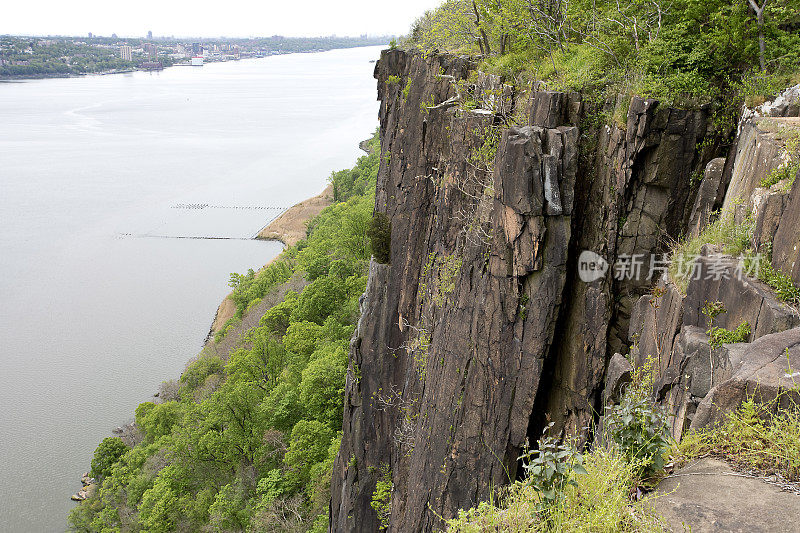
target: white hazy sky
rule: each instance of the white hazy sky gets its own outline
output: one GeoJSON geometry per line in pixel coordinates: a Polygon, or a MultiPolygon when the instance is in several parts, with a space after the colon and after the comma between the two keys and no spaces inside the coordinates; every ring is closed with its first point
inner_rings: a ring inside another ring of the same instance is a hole
{"type": "Polygon", "coordinates": [[[35,35],[84,35],[92,31],[95,35],[143,36],[151,29],[156,37],[162,35],[213,37],[221,36],[238,37],[282,35],[287,36],[300,36],[380,34],[405,34],[413,21],[425,11],[440,4],[442,0],[260,0],[224,0],[213,2],[197,0],[31,0],[4,2],[0,12],[0,34],[35,35]]]}

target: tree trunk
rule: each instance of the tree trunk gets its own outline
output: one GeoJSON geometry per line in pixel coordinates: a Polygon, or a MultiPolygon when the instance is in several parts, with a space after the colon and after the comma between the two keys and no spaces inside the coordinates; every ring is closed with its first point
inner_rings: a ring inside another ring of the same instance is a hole
{"type": "Polygon", "coordinates": [[[481,26],[480,21],[480,17],[478,9],[475,0],[473,0],[472,4],[475,17],[475,26],[479,31],[481,35],[479,39],[479,46],[481,50],[482,55],[488,56],[491,52],[489,41],[487,36],[484,30],[481,26]],[[480,43],[482,38],[482,44],[480,43]]]}
{"type": "Polygon", "coordinates": [[[765,50],[765,43],[763,27],[764,25],[764,9],[768,1],[769,0],[764,0],[760,6],[753,0],[748,0],[751,7],[756,15],[758,28],[759,48],[759,59],[761,71],[766,73],[765,50]]]}

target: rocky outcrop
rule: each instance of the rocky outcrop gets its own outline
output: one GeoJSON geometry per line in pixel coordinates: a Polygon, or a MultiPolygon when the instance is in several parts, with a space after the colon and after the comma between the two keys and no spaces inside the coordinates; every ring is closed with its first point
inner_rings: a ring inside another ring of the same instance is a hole
{"type": "MultiPolygon", "coordinates": [[[[390,531],[429,531],[442,526],[442,520],[489,497],[491,489],[517,476],[517,458],[527,438],[538,438],[548,418],[558,429],[586,436],[600,405],[608,363],[613,352],[627,353],[629,321],[636,302],[661,273],[649,257],[685,231],[694,207],[698,176],[715,154],[707,109],[685,111],[666,107],[653,100],[632,99],[625,127],[597,125],[591,118],[604,110],[587,107],[578,94],[516,91],[494,76],[472,74],[475,65],[466,58],[385,51],[376,69],[381,107],[381,165],[378,176],[376,210],[391,219],[390,263],[372,262],[358,328],[351,344],[341,448],[334,466],[331,508],[332,531],[373,531],[384,525],[390,531]],[[612,265],[619,259],[643,256],[642,275],[617,276],[611,267],[584,283],[579,274],[578,259],[582,250],[593,250],[612,265]],[[377,481],[392,481],[391,501],[372,501],[377,481]],[[698,153],[697,146],[708,137],[712,148],[698,153]]],[[[609,372],[619,384],[627,378],[619,359],[609,372]]]]}
{"type": "Polygon", "coordinates": [[[768,231],[775,227],[772,249],[772,266],[790,276],[794,283],[800,285],[800,179],[795,179],[788,197],[780,193],[776,193],[777,198],[772,204],[779,204],[770,210],[771,205],[767,203],[762,211],[766,214],[762,217],[771,223],[764,230],[768,231]],[[780,211],[780,216],[774,216],[780,211]]]}
{"type": "MultiPolygon", "coordinates": [[[[710,392],[730,379],[738,371],[741,362],[755,357],[741,357],[736,345],[711,348],[707,331],[711,325],[702,310],[708,302],[721,302],[725,311],[714,318],[714,325],[732,330],[746,322],[750,325],[752,345],[744,344],[740,346],[759,346],[760,338],[800,327],[800,314],[793,308],[778,300],[769,288],[759,281],[749,276],[736,259],[716,253],[707,246],[698,261],[697,278],[690,281],[685,296],[676,287],[664,278],[653,293],[641,297],[634,307],[630,336],[635,342],[631,354],[640,367],[651,361],[655,370],[654,395],[666,408],[670,417],[673,436],[678,440],[689,427],[702,427],[712,421],[706,415],[698,422],[694,416],[701,402],[718,402],[710,392]]],[[[723,410],[727,411],[738,406],[732,402],[739,397],[730,396],[731,402],[725,404],[723,410]]]]}
{"type": "Polygon", "coordinates": [[[800,406],[800,393],[797,386],[800,381],[800,373],[793,369],[800,369],[800,328],[794,328],[789,330],[764,336],[749,344],[738,344],[727,347],[724,353],[726,364],[730,367],[725,371],[726,378],[709,390],[699,405],[692,424],[692,428],[712,426],[724,421],[726,414],[737,408],[746,399],[753,398],[757,401],[771,406],[775,409],[800,406]]]}
{"type": "Polygon", "coordinates": [[[362,306],[362,317],[350,352],[351,366],[358,369],[347,382],[343,443],[334,468],[332,516],[334,531],[375,531],[380,523],[371,501],[376,482],[389,471],[394,484],[389,531],[430,530],[440,525],[440,518],[488,497],[490,488],[514,476],[517,455],[524,444],[545,357],[549,350],[565,282],[578,154],[578,128],[566,125],[496,128],[497,115],[437,105],[452,98],[457,90],[453,79],[463,79],[469,72],[463,60],[443,57],[429,59],[390,51],[378,65],[377,76],[382,86],[392,74],[411,80],[410,95],[393,88],[383,89],[381,110],[383,163],[379,172],[376,210],[386,213],[392,221],[391,260],[387,266],[373,262],[362,306]],[[484,158],[481,150],[492,150],[492,135],[500,135],[493,157],[484,158]]]}
{"type": "Polygon", "coordinates": [[[697,237],[709,223],[714,212],[717,208],[719,195],[725,164],[725,158],[715,158],[709,162],[704,171],[701,183],[696,196],[694,205],[692,210],[688,227],[688,236],[691,238],[697,237]]]}
{"type": "Polygon", "coordinates": [[[770,119],[758,119],[744,120],[740,126],[735,157],[735,166],[730,179],[722,209],[728,211],[733,211],[736,204],[745,204],[762,181],[776,168],[781,164],[784,151],[783,144],[772,134],[759,126],[761,122],[770,119]]]}

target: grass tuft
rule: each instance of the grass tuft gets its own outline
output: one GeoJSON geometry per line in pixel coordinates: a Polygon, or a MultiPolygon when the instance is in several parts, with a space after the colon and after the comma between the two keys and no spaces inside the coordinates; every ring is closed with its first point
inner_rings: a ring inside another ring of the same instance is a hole
{"type": "Polygon", "coordinates": [[[695,259],[699,256],[703,245],[708,244],[721,246],[723,252],[734,257],[738,256],[745,252],[750,245],[754,223],[750,216],[743,224],[735,224],[733,213],[727,212],[720,215],[718,219],[708,225],[699,236],[675,245],[672,251],[672,259],[669,270],[670,277],[677,287],[685,294],[695,259]]]}
{"type": "Polygon", "coordinates": [[[756,471],[764,475],[778,474],[786,480],[792,482],[800,481],[800,412],[796,405],[789,409],[782,409],[775,412],[775,401],[765,404],[761,404],[750,398],[741,405],[739,409],[729,414],[723,424],[717,428],[692,432],[685,435],[679,446],[679,450],[683,458],[687,460],[704,455],[713,455],[726,460],[742,469],[756,471]]]}

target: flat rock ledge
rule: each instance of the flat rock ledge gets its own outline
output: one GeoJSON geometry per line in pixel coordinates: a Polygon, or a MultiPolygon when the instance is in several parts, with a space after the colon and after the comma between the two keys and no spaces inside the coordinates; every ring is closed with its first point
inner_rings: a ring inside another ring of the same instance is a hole
{"type": "Polygon", "coordinates": [[[657,490],[658,497],[654,499],[654,506],[673,532],[689,531],[693,533],[724,532],[770,533],[775,532],[800,532],[800,496],[757,478],[736,472],[726,462],[713,458],[702,458],[691,463],[662,481],[657,490]]]}

